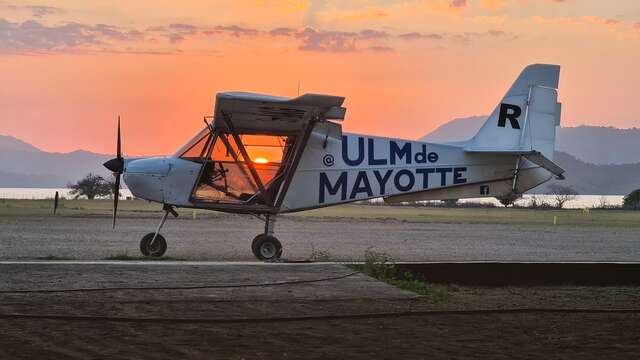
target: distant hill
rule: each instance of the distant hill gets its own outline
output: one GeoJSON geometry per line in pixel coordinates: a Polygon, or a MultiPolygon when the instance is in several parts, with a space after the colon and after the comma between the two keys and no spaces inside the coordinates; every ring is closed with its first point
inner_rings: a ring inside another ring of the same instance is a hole
{"type": "Polygon", "coordinates": [[[34,146],[16,138],[9,136],[0,135],[0,153],[4,153],[6,151],[16,151],[35,152],[42,151],[34,146]]]}
{"type": "Polygon", "coordinates": [[[592,195],[625,195],[636,189],[640,189],[640,163],[633,164],[611,165],[597,165],[584,162],[567,153],[561,152],[556,152],[554,160],[565,170],[566,180],[552,180],[534,189],[529,193],[546,194],[550,193],[549,186],[555,183],[571,187],[576,190],[579,194],[592,195]]]}
{"type": "Polygon", "coordinates": [[[461,118],[454,119],[440,126],[430,133],[420,138],[420,140],[434,143],[449,142],[464,141],[473,137],[478,131],[487,118],[487,116],[475,116],[471,117],[461,118]]]}
{"type": "Polygon", "coordinates": [[[10,136],[0,136],[0,187],[64,187],[70,182],[75,182],[91,172],[105,176],[110,176],[109,172],[101,164],[114,156],[83,151],[77,151],[66,153],[45,152],[25,142],[10,136]]]}
{"type": "MultiPolygon", "coordinates": [[[[101,164],[114,156],[84,151],[76,151],[68,153],[60,153],[46,152],[20,140],[9,136],[0,136],[0,187],[64,187],[70,182],[75,182],[90,172],[110,177],[109,172],[101,164]]],[[[615,195],[626,194],[635,189],[640,188],[640,163],[632,164],[597,165],[581,160],[570,154],[558,151],[555,156],[555,161],[566,170],[566,179],[560,183],[574,187],[580,194],[590,194],[615,195]]],[[[473,134],[475,131],[470,124],[482,124],[481,117],[460,119],[444,125],[427,137],[429,141],[451,141],[464,140],[463,136],[444,138],[451,131],[458,135],[465,132],[473,134]]],[[[535,189],[533,193],[548,193],[548,186],[557,180],[553,180],[535,189]]],[[[628,137],[629,133],[623,131],[621,137],[628,137]]],[[[600,141],[594,141],[590,144],[597,144],[602,147],[600,141]]],[[[566,130],[581,129],[579,128],[567,128],[566,130]]]]}
{"type": "MultiPolygon", "coordinates": [[[[557,130],[556,145],[556,150],[567,153],[585,162],[596,164],[624,164],[640,162],[640,129],[636,128],[626,129],[619,129],[611,127],[583,126],[576,127],[562,127],[557,130]]],[[[469,139],[477,132],[486,119],[486,116],[476,116],[472,117],[455,119],[442,125],[432,132],[422,137],[421,140],[432,142],[461,141],[469,139]]]]}

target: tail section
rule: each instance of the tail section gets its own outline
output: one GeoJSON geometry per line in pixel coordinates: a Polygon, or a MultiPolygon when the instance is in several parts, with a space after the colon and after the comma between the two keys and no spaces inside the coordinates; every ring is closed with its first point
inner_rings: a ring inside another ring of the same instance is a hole
{"type": "Polygon", "coordinates": [[[540,154],[548,160],[553,158],[555,147],[555,129],[560,124],[561,104],[557,102],[557,92],[559,81],[560,66],[556,65],[535,64],[526,67],[484,124],[476,135],[466,144],[465,151],[472,152],[492,152],[499,153],[540,154]]]}

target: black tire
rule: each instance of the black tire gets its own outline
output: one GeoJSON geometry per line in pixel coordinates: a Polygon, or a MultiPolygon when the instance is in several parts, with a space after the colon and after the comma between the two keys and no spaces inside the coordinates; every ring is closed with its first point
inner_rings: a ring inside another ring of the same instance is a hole
{"type": "Polygon", "coordinates": [[[145,256],[158,257],[162,257],[165,253],[167,249],[167,244],[165,238],[159,233],[151,245],[151,242],[156,234],[152,232],[145,235],[140,242],[140,249],[141,253],[145,256]]]}
{"type": "Polygon", "coordinates": [[[268,235],[262,234],[258,234],[253,240],[251,246],[252,253],[257,257],[257,254],[256,245],[260,238],[261,238],[268,235]]]}
{"type": "Polygon", "coordinates": [[[282,246],[278,239],[273,236],[261,234],[254,238],[252,245],[252,250],[254,254],[259,260],[266,261],[273,261],[278,260],[281,256],[283,252],[282,246]]]}

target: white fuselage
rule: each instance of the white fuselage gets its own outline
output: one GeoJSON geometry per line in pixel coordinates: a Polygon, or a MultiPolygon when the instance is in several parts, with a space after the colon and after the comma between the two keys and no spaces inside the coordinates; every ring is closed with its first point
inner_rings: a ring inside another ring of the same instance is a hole
{"type": "MultiPolygon", "coordinates": [[[[493,196],[503,196],[511,191],[518,156],[505,154],[471,154],[464,151],[463,147],[453,144],[437,144],[356,134],[344,134],[342,140],[327,138],[320,133],[314,132],[305,146],[299,163],[279,211],[290,212],[379,197],[390,197],[399,201],[403,201],[493,196]]],[[[126,161],[123,179],[134,195],[147,200],[183,207],[198,207],[190,201],[192,191],[197,180],[201,164],[176,157],[159,157],[126,161]]],[[[523,192],[549,179],[550,173],[522,159],[516,191],[523,192]]]]}

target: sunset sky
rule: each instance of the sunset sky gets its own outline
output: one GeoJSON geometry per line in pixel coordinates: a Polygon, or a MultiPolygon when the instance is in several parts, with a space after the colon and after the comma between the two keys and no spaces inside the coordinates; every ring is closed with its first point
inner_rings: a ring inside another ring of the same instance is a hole
{"type": "Polygon", "coordinates": [[[299,80],[302,91],[346,96],[347,117],[344,130],[394,137],[418,138],[453,118],[489,114],[523,67],[531,63],[556,63],[561,65],[560,99],[563,103],[563,126],[574,126],[583,124],[622,127],[640,127],[636,101],[640,84],[640,2],[636,0],[413,0],[399,1],[377,0],[336,1],[295,0],[175,1],[142,0],[128,1],[30,1],[0,0],[0,134],[15,136],[47,151],[65,152],[80,149],[103,153],[114,153],[116,117],[122,115],[124,153],[131,155],[165,154],[172,152],[202,127],[202,116],[211,114],[215,93],[222,91],[247,91],[295,97],[299,80]]]}

